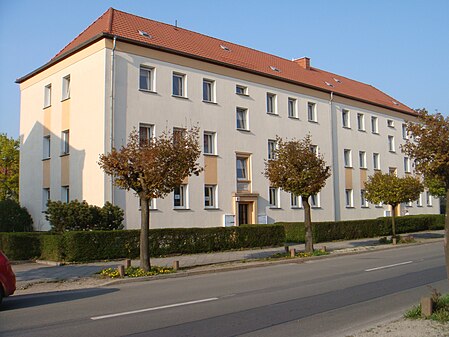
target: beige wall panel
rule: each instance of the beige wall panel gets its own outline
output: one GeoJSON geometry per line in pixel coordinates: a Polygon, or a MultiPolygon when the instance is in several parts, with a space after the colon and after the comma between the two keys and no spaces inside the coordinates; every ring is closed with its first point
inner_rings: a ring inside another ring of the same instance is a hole
{"type": "Polygon", "coordinates": [[[345,189],[353,189],[353,181],[352,177],[353,173],[353,169],[349,168],[345,168],[345,189]]]}
{"type": "Polygon", "coordinates": [[[61,130],[66,130],[70,129],[70,104],[71,100],[70,99],[62,102],[62,114],[61,119],[62,121],[61,126],[61,130]]]}
{"type": "Polygon", "coordinates": [[[42,187],[45,188],[50,188],[50,160],[44,160],[43,162],[42,160],[43,170],[43,178],[42,187]]]}
{"type": "Polygon", "coordinates": [[[43,132],[43,136],[45,136],[50,135],[51,125],[51,108],[47,108],[45,109],[44,110],[44,119],[43,132]]]}
{"type": "Polygon", "coordinates": [[[68,155],[61,157],[61,186],[69,186],[70,184],[70,174],[69,176],[70,170],[70,156],[68,155]]]}
{"type": "Polygon", "coordinates": [[[218,184],[218,176],[217,157],[215,156],[204,156],[204,183],[207,184],[218,184]]]}
{"type": "Polygon", "coordinates": [[[360,183],[361,189],[364,189],[365,187],[365,185],[364,185],[367,180],[367,170],[360,170],[360,183]]]}

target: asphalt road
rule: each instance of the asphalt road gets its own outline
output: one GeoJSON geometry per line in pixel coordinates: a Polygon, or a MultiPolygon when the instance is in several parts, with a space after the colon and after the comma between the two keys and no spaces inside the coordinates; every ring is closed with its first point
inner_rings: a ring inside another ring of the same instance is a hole
{"type": "Polygon", "coordinates": [[[421,295],[430,293],[429,284],[443,292],[449,291],[444,264],[442,242],[317,260],[301,264],[292,263],[252,269],[146,282],[131,283],[117,286],[76,291],[14,296],[5,301],[0,313],[0,336],[165,336],[169,337],[184,336],[206,337],[223,336],[346,336],[355,331],[392,317],[399,316],[405,309],[418,302],[421,295]]]}

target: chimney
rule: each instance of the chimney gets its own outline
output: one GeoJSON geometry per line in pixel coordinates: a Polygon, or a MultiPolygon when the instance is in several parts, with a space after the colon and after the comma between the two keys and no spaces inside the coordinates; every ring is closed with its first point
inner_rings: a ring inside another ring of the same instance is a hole
{"type": "Polygon", "coordinates": [[[307,70],[310,70],[310,58],[306,57],[302,57],[304,58],[301,58],[293,60],[296,63],[303,68],[307,70]]]}

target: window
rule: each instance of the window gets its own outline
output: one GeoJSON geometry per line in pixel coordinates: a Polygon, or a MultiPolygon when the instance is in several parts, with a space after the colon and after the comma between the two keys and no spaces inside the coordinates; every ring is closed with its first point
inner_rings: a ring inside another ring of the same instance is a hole
{"type": "Polygon", "coordinates": [[[276,159],[275,158],[275,153],[274,153],[276,149],[276,141],[274,140],[268,140],[268,160],[276,159]]]}
{"type": "Polygon", "coordinates": [[[216,185],[205,185],[204,192],[204,207],[207,208],[217,208],[216,199],[216,185]]]}
{"type": "Polygon", "coordinates": [[[319,208],[320,206],[320,193],[316,194],[314,194],[310,196],[310,206],[314,208],[319,208]]]}
{"type": "Polygon", "coordinates": [[[402,137],[404,140],[408,139],[407,126],[406,124],[402,124],[402,137]]]}
{"type": "Polygon", "coordinates": [[[310,145],[310,149],[312,153],[314,153],[317,157],[319,153],[318,149],[318,146],[316,145],[310,145]]]}
{"type": "Polygon", "coordinates": [[[373,116],[371,118],[371,129],[373,134],[378,134],[378,118],[373,116]]]}
{"type": "Polygon", "coordinates": [[[214,155],[216,154],[215,137],[216,134],[213,132],[209,132],[205,131],[203,137],[203,153],[206,154],[214,155]]]}
{"type": "Polygon", "coordinates": [[[187,185],[180,185],[174,188],[174,208],[187,208],[187,185]]]}
{"type": "Polygon", "coordinates": [[[272,208],[279,208],[279,190],[278,188],[270,187],[269,190],[269,206],[272,208]]]}
{"type": "Polygon", "coordinates": [[[389,174],[392,175],[397,176],[397,168],[395,167],[389,167],[389,174]]]}
{"type": "Polygon", "coordinates": [[[422,191],[419,195],[418,199],[417,200],[417,207],[422,207],[423,205],[422,200],[423,202],[423,195],[422,191]]]}
{"type": "Polygon", "coordinates": [[[364,151],[359,151],[359,160],[360,168],[366,169],[367,168],[366,159],[366,152],[364,151]]]}
{"type": "Polygon", "coordinates": [[[50,188],[43,188],[42,201],[42,210],[43,212],[47,210],[47,206],[48,202],[50,199],[50,188]]]}
{"type": "Polygon", "coordinates": [[[293,118],[298,118],[297,111],[297,100],[293,98],[288,98],[288,117],[293,118]]]}
{"type": "Polygon", "coordinates": [[[344,149],[344,166],[347,167],[352,167],[352,161],[351,150],[347,149],[344,149]]]}
{"type": "Polygon", "coordinates": [[[51,84],[50,84],[46,86],[44,88],[44,108],[51,106],[51,84]]]}
{"type": "Polygon", "coordinates": [[[236,124],[237,129],[244,130],[248,130],[248,110],[243,108],[237,108],[236,111],[236,124]]]}
{"type": "Polygon", "coordinates": [[[203,79],[203,101],[208,102],[215,102],[214,87],[215,82],[211,80],[203,79]]]}
{"type": "Polygon", "coordinates": [[[185,74],[173,73],[173,88],[172,95],[175,96],[185,97],[185,74]]]}
{"type": "Polygon", "coordinates": [[[302,208],[302,198],[299,196],[292,193],[291,194],[291,208],[302,208]]]}
{"type": "Polygon", "coordinates": [[[267,109],[267,113],[274,114],[276,114],[276,95],[271,93],[267,93],[266,98],[267,109]]]}
{"type": "Polygon", "coordinates": [[[361,192],[361,207],[363,208],[367,208],[369,206],[368,203],[368,202],[366,198],[366,191],[362,189],[361,192]]]}
{"type": "Polygon", "coordinates": [[[140,90],[149,91],[154,91],[153,84],[154,72],[154,68],[147,67],[143,66],[140,66],[139,84],[139,88],[140,90]]]}
{"type": "Polygon", "coordinates": [[[247,156],[237,156],[236,159],[236,166],[237,186],[237,190],[240,191],[249,191],[251,180],[250,182],[249,165],[249,157],[247,156]]]}
{"type": "Polygon", "coordinates": [[[431,205],[432,207],[432,197],[429,191],[427,191],[426,194],[426,205],[430,207],[431,205]]]}
{"type": "Polygon", "coordinates": [[[62,186],[61,189],[61,201],[65,203],[68,203],[70,200],[69,186],[62,186]]]}
{"type": "Polygon", "coordinates": [[[376,170],[380,170],[380,157],[379,153],[373,153],[373,169],[376,170]]]}
{"type": "Polygon", "coordinates": [[[50,139],[50,135],[48,135],[43,137],[43,159],[47,159],[50,158],[51,154],[51,149],[50,145],[51,145],[50,139]]]}
{"type": "Polygon", "coordinates": [[[391,152],[395,152],[395,147],[394,136],[389,135],[388,138],[388,143],[389,151],[391,152]]]}
{"type": "Polygon", "coordinates": [[[411,172],[410,159],[408,157],[404,157],[404,171],[405,173],[409,173],[411,172]]]}
{"type": "Polygon", "coordinates": [[[345,109],[343,109],[342,112],[342,124],[344,128],[350,128],[350,114],[349,110],[345,109]]]}
{"type": "Polygon", "coordinates": [[[413,207],[412,202],[413,201],[407,201],[406,203],[406,207],[413,207]]]}
{"type": "Polygon", "coordinates": [[[346,207],[348,208],[352,208],[353,206],[353,190],[351,189],[346,189],[345,192],[345,197],[346,207]]]}
{"type": "Polygon", "coordinates": [[[69,130],[66,130],[62,132],[62,143],[61,154],[69,154],[70,149],[69,136],[69,130]]]}
{"type": "Polygon", "coordinates": [[[154,127],[153,125],[145,124],[139,124],[139,137],[140,143],[141,145],[148,144],[150,141],[154,136],[154,127]]]}
{"type": "Polygon", "coordinates": [[[309,102],[308,103],[308,120],[312,122],[317,122],[316,105],[315,103],[309,102]]]}
{"type": "Polygon", "coordinates": [[[364,114],[360,113],[358,113],[357,116],[357,122],[358,130],[361,131],[365,131],[365,123],[364,114]]]}
{"type": "Polygon", "coordinates": [[[62,100],[69,99],[70,97],[70,75],[63,77],[62,94],[62,100]]]}
{"type": "Polygon", "coordinates": [[[236,85],[236,94],[243,95],[248,95],[248,94],[247,91],[248,93],[247,87],[240,85],[236,85]]]}
{"type": "Polygon", "coordinates": [[[387,126],[391,128],[394,128],[394,121],[391,119],[387,119],[387,126]]]}
{"type": "MultiPolygon", "coordinates": [[[[156,199],[150,198],[149,201],[149,210],[157,210],[156,199]]],[[[138,198],[139,206],[139,211],[141,211],[141,200],[142,199],[138,198]]]]}
{"type": "Polygon", "coordinates": [[[184,137],[185,133],[185,129],[181,128],[174,127],[173,130],[173,141],[175,145],[184,137]]]}

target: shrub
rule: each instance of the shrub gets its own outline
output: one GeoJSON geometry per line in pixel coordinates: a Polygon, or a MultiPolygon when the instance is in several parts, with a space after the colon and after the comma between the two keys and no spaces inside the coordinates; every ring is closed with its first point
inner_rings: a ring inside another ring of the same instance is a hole
{"type": "Polygon", "coordinates": [[[41,236],[41,247],[40,245],[41,251],[40,258],[44,260],[61,261],[65,259],[64,248],[64,238],[62,235],[54,234],[47,234],[41,236]]]}
{"type": "Polygon", "coordinates": [[[7,199],[0,201],[0,232],[29,232],[33,230],[32,223],[33,225],[33,221],[31,217],[26,208],[20,206],[20,204],[16,201],[7,199]]]}
{"type": "Polygon", "coordinates": [[[14,260],[28,260],[33,259],[39,257],[41,252],[40,245],[42,233],[35,232],[33,233],[0,233],[0,249],[7,255],[9,259],[14,260]]]}
{"type": "Polygon", "coordinates": [[[74,200],[68,203],[64,203],[60,201],[49,201],[47,206],[46,217],[52,227],[52,231],[60,233],[64,231],[104,230],[110,230],[123,229],[124,212],[117,206],[115,206],[108,202],[101,208],[94,205],[90,205],[85,201],[79,202],[78,200],[74,200]]]}

